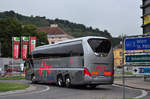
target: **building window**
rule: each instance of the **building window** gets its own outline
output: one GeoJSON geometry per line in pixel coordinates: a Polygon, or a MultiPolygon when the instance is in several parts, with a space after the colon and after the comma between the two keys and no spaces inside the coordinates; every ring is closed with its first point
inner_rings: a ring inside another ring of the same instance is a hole
{"type": "Polygon", "coordinates": [[[122,60],[120,60],[120,64],[122,64],[122,60]]]}
{"type": "Polygon", "coordinates": [[[122,56],[122,52],[120,52],[120,56],[122,56]]]}
{"type": "Polygon", "coordinates": [[[51,44],[55,44],[54,40],[53,42],[52,40],[51,44]]]}

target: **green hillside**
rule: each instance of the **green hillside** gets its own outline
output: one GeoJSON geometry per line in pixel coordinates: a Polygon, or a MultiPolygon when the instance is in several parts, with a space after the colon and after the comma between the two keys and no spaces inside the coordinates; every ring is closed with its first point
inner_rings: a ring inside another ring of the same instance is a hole
{"type": "Polygon", "coordinates": [[[45,18],[47,17],[34,16],[36,17],[30,16],[26,16],[16,13],[13,11],[6,11],[4,12],[0,12],[0,19],[7,18],[13,18],[25,25],[28,24],[32,24],[38,27],[46,27],[51,25],[49,24],[58,24],[59,28],[60,27],[66,32],[71,35],[75,37],[91,36],[99,36],[106,37],[112,40],[113,41],[113,45],[115,45],[119,43],[120,39],[116,38],[113,38],[110,33],[106,30],[102,31],[101,32],[98,28],[94,29],[91,27],[86,27],[85,25],[81,24],[74,23],[67,20],[57,19],[53,20],[45,18]],[[113,40],[114,39],[116,40],[113,40]]]}

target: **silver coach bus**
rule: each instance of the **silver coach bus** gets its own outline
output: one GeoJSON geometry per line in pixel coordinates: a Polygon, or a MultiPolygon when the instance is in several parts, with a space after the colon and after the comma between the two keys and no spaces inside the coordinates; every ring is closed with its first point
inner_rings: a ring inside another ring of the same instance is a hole
{"type": "Polygon", "coordinates": [[[62,42],[57,44],[49,45],[42,46],[38,47],[33,51],[28,59],[25,63],[25,76],[27,80],[31,80],[33,83],[38,82],[55,83],[59,86],[64,86],[69,87],[72,85],[86,85],[93,88],[97,86],[97,85],[108,84],[113,84],[114,76],[113,54],[113,53],[111,44],[109,40],[103,37],[87,36],[89,37],[85,37],[71,40],[62,42]]]}

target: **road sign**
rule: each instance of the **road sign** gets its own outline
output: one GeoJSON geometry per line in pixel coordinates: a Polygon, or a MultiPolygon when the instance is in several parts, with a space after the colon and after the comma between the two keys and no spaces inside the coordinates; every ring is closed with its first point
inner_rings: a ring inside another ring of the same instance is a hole
{"type": "Polygon", "coordinates": [[[132,72],[134,74],[141,74],[150,75],[150,67],[133,67],[132,72]]]}
{"type": "Polygon", "coordinates": [[[126,55],[125,58],[126,63],[134,63],[132,62],[137,63],[146,63],[144,62],[149,63],[150,61],[150,55],[148,54],[144,54],[142,55],[126,55]]]}
{"type": "Polygon", "coordinates": [[[139,74],[139,67],[133,67],[132,69],[132,73],[135,74],[139,74]]]}
{"type": "Polygon", "coordinates": [[[150,48],[150,37],[143,37],[139,38],[126,38],[125,41],[125,50],[128,50],[126,51],[131,50],[149,50],[150,48]]]}

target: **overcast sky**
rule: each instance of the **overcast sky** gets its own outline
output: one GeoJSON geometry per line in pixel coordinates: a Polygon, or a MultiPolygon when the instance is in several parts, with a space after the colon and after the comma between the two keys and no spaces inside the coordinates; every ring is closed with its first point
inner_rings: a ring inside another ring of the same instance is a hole
{"type": "Polygon", "coordinates": [[[123,34],[132,35],[136,35],[142,34],[142,27],[141,29],[142,21],[141,17],[142,15],[142,11],[140,8],[140,6],[142,2],[142,0],[0,0],[0,12],[5,11],[13,10],[18,13],[28,16],[45,16],[48,18],[53,19],[57,18],[69,20],[69,21],[86,25],[87,26],[91,26],[94,28],[98,28],[101,30],[107,30],[114,36],[122,35],[123,32],[123,34]]]}

